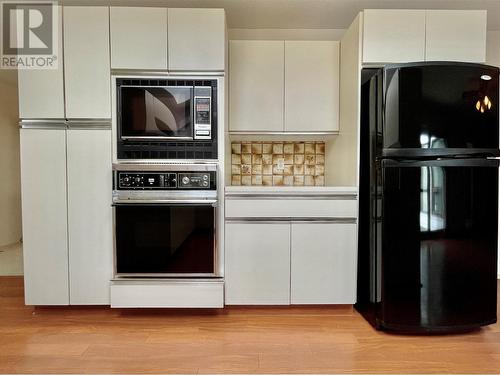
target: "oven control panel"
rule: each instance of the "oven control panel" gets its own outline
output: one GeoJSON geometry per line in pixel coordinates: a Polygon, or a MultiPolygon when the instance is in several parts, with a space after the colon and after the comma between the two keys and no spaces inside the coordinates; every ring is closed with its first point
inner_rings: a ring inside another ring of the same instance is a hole
{"type": "Polygon", "coordinates": [[[157,190],[206,189],[215,189],[215,172],[130,172],[117,172],[117,177],[115,183],[119,190],[148,190],[153,189],[157,190]]]}

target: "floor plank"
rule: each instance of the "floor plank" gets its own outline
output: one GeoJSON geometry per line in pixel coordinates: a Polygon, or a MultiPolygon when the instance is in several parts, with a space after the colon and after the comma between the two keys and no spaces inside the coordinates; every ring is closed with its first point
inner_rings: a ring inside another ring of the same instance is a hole
{"type": "Polygon", "coordinates": [[[429,336],[394,335],[375,331],[350,306],[332,307],[234,307],[221,310],[145,310],[135,309],[117,310],[104,307],[63,307],[35,308],[24,305],[22,277],[0,277],[0,373],[258,373],[500,373],[500,325],[496,324],[468,334],[429,336]]]}

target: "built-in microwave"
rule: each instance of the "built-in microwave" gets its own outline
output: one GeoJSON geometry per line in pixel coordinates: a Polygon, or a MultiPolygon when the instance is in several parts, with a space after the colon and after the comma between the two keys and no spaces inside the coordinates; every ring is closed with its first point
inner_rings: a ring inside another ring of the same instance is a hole
{"type": "Polygon", "coordinates": [[[168,79],[116,78],[117,117],[117,143],[118,159],[217,159],[217,80],[168,79]]]}

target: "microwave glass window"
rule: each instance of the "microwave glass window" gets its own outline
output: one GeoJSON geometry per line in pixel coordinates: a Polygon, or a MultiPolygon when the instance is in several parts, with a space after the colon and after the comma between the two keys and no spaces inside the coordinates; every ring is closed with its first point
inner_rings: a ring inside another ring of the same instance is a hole
{"type": "Polygon", "coordinates": [[[192,88],[186,87],[121,87],[121,137],[185,137],[192,138],[193,134],[192,117],[192,88]]]}

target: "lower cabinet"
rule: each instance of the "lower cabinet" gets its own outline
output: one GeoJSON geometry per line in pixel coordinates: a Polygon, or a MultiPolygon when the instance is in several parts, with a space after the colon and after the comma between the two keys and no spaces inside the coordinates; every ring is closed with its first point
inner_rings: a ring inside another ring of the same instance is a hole
{"type": "Polygon", "coordinates": [[[345,222],[339,221],[280,221],[276,222],[252,220],[247,222],[226,222],[225,263],[225,304],[230,305],[247,305],[320,304],[355,304],[356,286],[356,243],[357,233],[355,220],[345,222]]]}
{"type": "Polygon", "coordinates": [[[264,221],[260,222],[240,223],[226,223],[225,231],[226,235],[225,244],[225,303],[229,305],[236,305],[240,304],[247,305],[285,305],[290,303],[290,224],[285,222],[271,223],[264,221]]]}

